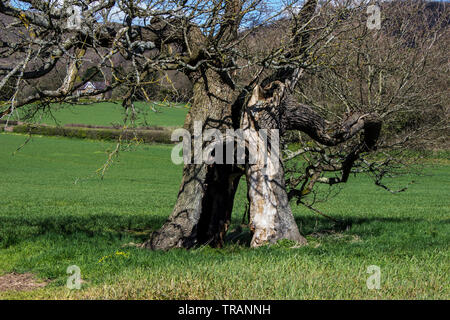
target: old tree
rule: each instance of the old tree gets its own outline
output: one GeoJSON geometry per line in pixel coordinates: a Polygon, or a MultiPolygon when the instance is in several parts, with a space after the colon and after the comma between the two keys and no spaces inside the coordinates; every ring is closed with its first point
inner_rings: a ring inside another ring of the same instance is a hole
{"type": "MultiPolygon", "coordinates": [[[[447,78],[439,76],[449,67],[444,52],[448,36],[446,8],[433,11],[422,1],[381,2],[382,28],[367,23],[367,1],[340,1],[194,0],[148,0],[46,1],[40,0],[4,1],[0,3],[4,33],[0,42],[0,87],[2,94],[0,113],[3,120],[7,120],[19,108],[27,109],[27,114],[32,116],[46,111],[55,103],[74,103],[80,98],[122,88],[122,102],[130,123],[134,117],[134,102],[157,73],[180,72],[187,76],[193,87],[192,104],[183,126],[193,134],[194,121],[201,121],[203,131],[214,127],[224,133],[229,129],[278,129],[285,150],[267,163],[258,159],[256,163],[236,164],[185,164],[177,201],[168,220],[144,245],[151,249],[188,248],[203,244],[221,246],[230,223],[235,193],[243,176],[247,182],[249,228],[253,232],[252,247],[287,239],[303,244],[307,242],[300,233],[290,207],[291,199],[312,208],[306,201],[316,184],[334,185],[346,182],[352,173],[366,173],[372,176],[377,184],[393,192],[382,183],[382,178],[404,165],[398,150],[441,140],[442,136],[432,133],[446,118],[448,108],[443,101],[447,78]],[[77,90],[95,76],[105,79],[106,87],[92,92],[77,90]],[[78,74],[84,63],[95,67],[88,78],[81,79],[78,74]],[[49,76],[61,79],[46,86],[42,80],[49,76]],[[298,160],[294,165],[286,165],[287,160],[298,160]]],[[[256,132],[251,144],[258,145],[262,139],[256,132]]],[[[269,153],[277,152],[269,146],[269,153]]]]}

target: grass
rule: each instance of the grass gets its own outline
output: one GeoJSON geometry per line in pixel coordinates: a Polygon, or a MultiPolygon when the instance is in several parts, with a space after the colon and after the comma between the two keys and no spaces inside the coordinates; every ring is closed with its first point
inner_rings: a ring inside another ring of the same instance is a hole
{"type": "MultiPolygon", "coordinates": [[[[450,165],[429,166],[421,177],[402,177],[399,184],[415,180],[406,193],[392,195],[376,187],[365,176],[352,178],[339,195],[317,207],[334,217],[345,221],[346,228],[341,228],[302,207],[292,207],[302,233],[307,236],[309,243],[307,247],[295,248],[288,242],[251,250],[244,244],[229,240],[223,250],[204,247],[193,250],[172,250],[168,252],[154,252],[127,246],[131,242],[138,243],[146,239],[151,231],[159,228],[170,213],[178,191],[182,167],[173,165],[170,159],[171,146],[163,145],[142,146],[131,152],[124,152],[102,181],[94,173],[106,159],[105,150],[113,148],[113,143],[76,140],[52,137],[36,137],[18,153],[11,155],[24,140],[25,136],[0,133],[0,195],[0,274],[33,272],[40,279],[51,279],[50,284],[44,288],[20,292],[12,291],[0,292],[0,299],[296,299],[449,299],[450,197],[450,165]],[[81,290],[70,290],[65,287],[67,279],[66,268],[71,265],[79,265],[84,282],[81,290]],[[366,288],[367,269],[371,264],[381,267],[381,290],[370,290],[366,288]]],[[[233,213],[231,236],[239,224],[245,207],[245,184],[241,183],[233,213]]],[[[238,239],[248,241],[245,232],[238,239]]]]}
{"type": "MultiPolygon", "coordinates": [[[[101,102],[88,105],[73,105],[65,104],[52,106],[52,113],[41,111],[34,117],[33,121],[50,125],[83,124],[90,125],[109,126],[118,124],[122,124],[125,116],[124,110],[120,103],[106,102],[101,102]]],[[[182,125],[188,110],[184,104],[151,103],[140,102],[135,103],[138,118],[135,123],[139,126],[156,126],[173,127],[182,125]],[[157,112],[152,111],[153,107],[157,112]]],[[[31,104],[28,108],[21,109],[19,114],[14,116],[11,120],[21,120],[25,114],[29,113],[30,110],[37,107],[31,104]]]]}

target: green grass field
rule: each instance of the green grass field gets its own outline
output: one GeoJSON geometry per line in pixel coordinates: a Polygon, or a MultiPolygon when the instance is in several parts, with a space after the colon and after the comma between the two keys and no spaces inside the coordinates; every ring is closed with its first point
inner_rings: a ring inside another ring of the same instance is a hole
{"type": "MultiPolygon", "coordinates": [[[[223,249],[200,248],[193,250],[172,250],[168,252],[154,252],[124,245],[143,242],[151,231],[159,228],[170,213],[178,191],[182,167],[173,165],[170,159],[171,145],[143,145],[131,152],[124,152],[102,181],[94,173],[106,160],[105,151],[112,148],[112,143],[50,137],[36,137],[16,154],[11,155],[25,140],[26,136],[0,133],[0,274],[32,272],[38,279],[51,280],[46,287],[30,291],[0,291],[0,299],[24,298],[91,299],[410,299],[449,299],[450,192],[450,165],[442,164],[427,167],[424,175],[417,177],[402,176],[400,184],[415,180],[407,192],[393,195],[375,186],[364,176],[352,178],[339,195],[317,207],[334,217],[346,221],[349,227],[344,229],[302,207],[292,206],[301,231],[310,242],[307,247],[293,248],[287,243],[250,250],[245,243],[249,238],[244,235],[239,238],[244,244],[229,240],[223,249]],[[67,280],[66,268],[71,265],[79,265],[84,282],[81,290],[68,290],[65,285],[67,280]],[[370,264],[381,267],[381,290],[369,290],[366,285],[370,264]]],[[[239,225],[245,205],[245,185],[241,184],[233,212],[233,230],[239,225]]]]}
{"type": "MultiPolygon", "coordinates": [[[[34,122],[52,125],[80,124],[109,126],[118,124],[122,124],[125,116],[124,110],[120,103],[106,102],[101,102],[88,105],[73,105],[65,104],[59,105],[57,104],[53,105],[52,112],[41,111],[36,114],[33,119],[34,122]]],[[[189,109],[183,104],[155,103],[137,102],[135,103],[137,115],[136,125],[141,126],[161,126],[170,127],[181,126],[189,109]]],[[[25,114],[30,113],[28,108],[20,109],[20,113],[14,115],[13,120],[22,119],[25,114]]],[[[33,105],[29,108],[35,108],[33,105]]]]}

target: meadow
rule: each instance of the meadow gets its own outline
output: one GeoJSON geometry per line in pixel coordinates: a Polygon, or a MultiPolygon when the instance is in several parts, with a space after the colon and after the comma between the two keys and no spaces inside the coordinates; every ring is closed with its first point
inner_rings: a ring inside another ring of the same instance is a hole
{"type": "MultiPolygon", "coordinates": [[[[450,299],[449,277],[450,209],[450,165],[447,152],[439,161],[429,161],[421,176],[405,175],[395,183],[400,185],[415,181],[405,193],[391,194],[374,185],[367,176],[352,177],[339,194],[316,207],[342,222],[337,224],[305,208],[291,204],[301,232],[308,240],[308,245],[299,248],[286,241],[256,249],[248,249],[249,231],[240,225],[246,202],[245,181],[241,182],[233,211],[233,221],[224,249],[201,247],[191,250],[174,249],[167,252],[151,251],[133,246],[146,240],[151,232],[161,226],[170,213],[175,202],[182,172],[180,167],[170,161],[171,145],[141,145],[122,152],[102,180],[95,171],[105,163],[107,152],[116,145],[108,142],[34,136],[30,142],[16,152],[26,139],[25,135],[2,133],[0,137],[0,275],[12,273],[33,273],[39,281],[47,281],[47,286],[30,291],[0,291],[0,299],[342,299],[450,299]],[[83,284],[80,290],[66,289],[67,269],[71,264],[80,267],[83,284]],[[368,277],[367,268],[373,264],[381,269],[381,289],[368,290],[366,283],[368,277]]],[[[105,116],[104,121],[96,124],[106,124],[110,119],[105,116]]],[[[86,121],[80,118],[69,122],[86,121]]]]}
{"type": "MultiPolygon", "coordinates": [[[[125,116],[125,112],[120,102],[99,102],[99,103],[80,105],[62,104],[53,104],[51,111],[46,109],[38,111],[30,121],[50,125],[57,125],[78,124],[104,126],[121,125],[125,116]]],[[[135,105],[137,115],[136,126],[154,126],[177,127],[183,124],[188,110],[186,104],[176,103],[156,102],[152,103],[142,102],[136,102],[135,105]]],[[[18,110],[10,120],[23,120],[24,116],[28,114],[32,114],[31,110],[35,110],[36,106],[30,105],[29,109],[25,108],[18,110]]]]}

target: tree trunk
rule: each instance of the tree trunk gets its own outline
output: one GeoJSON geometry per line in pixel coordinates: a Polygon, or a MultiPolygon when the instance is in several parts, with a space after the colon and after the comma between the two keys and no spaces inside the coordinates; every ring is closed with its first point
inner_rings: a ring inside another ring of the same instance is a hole
{"type": "MultiPolygon", "coordinates": [[[[239,127],[243,129],[249,158],[246,162],[245,169],[250,207],[250,228],[254,234],[250,246],[256,247],[283,239],[287,239],[306,245],[306,239],[301,236],[290,208],[285,186],[283,164],[281,159],[279,142],[274,137],[283,134],[284,130],[291,129],[301,130],[325,145],[337,145],[364,130],[361,142],[355,146],[342,164],[342,178],[330,180],[330,184],[339,180],[345,182],[352,166],[360,153],[374,148],[380,131],[381,125],[376,115],[367,114],[363,115],[354,114],[345,119],[339,129],[332,135],[328,134],[329,130],[325,121],[308,106],[298,104],[286,91],[287,86],[279,81],[272,82],[263,89],[257,85],[247,103],[240,103],[245,106],[238,126],[235,107],[238,103],[231,87],[215,72],[207,70],[194,86],[194,104],[187,117],[185,127],[193,131],[193,120],[203,121],[203,129],[216,128],[223,131],[239,127]],[[266,139],[262,129],[275,131],[266,133],[266,139]]],[[[221,247],[226,232],[230,224],[234,198],[242,172],[238,165],[212,164],[185,165],[183,179],[175,208],[169,219],[159,231],[155,232],[145,246],[155,249],[167,249],[175,247],[191,248],[196,245],[207,244],[221,247]]]]}
{"type": "MultiPolygon", "coordinates": [[[[193,131],[193,121],[204,121],[203,129],[216,128],[223,130],[239,127],[244,128],[244,136],[246,136],[248,153],[256,158],[245,166],[250,206],[250,228],[254,234],[250,246],[256,247],[282,239],[288,239],[303,244],[307,242],[300,234],[288,202],[284,179],[284,172],[278,146],[271,145],[267,147],[258,129],[278,129],[278,123],[268,116],[266,112],[252,109],[255,99],[255,92],[252,96],[238,126],[235,124],[239,120],[234,114],[233,109],[235,96],[227,84],[223,83],[219,75],[209,71],[194,86],[194,102],[185,122],[185,127],[193,131]]],[[[160,230],[154,233],[149,241],[144,245],[153,249],[168,249],[176,247],[190,248],[197,245],[208,244],[218,247],[222,246],[225,234],[230,224],[234,198],[242,172],[238,165],[214,164],[189,164],[184,167],[182,182],[175,207],[170,217],[160,230]]]]}
{"type": "Polygon", "coordinates": [[[286,239],[294,241],[302,245],[306,244],[306,239],[301,236],[291,210],[285,186],[285,181],[283,165],[280,155],[279,134],[281,117],[279,105],[280,101],[275,101],[277,107],[275,111],[272,103],[260,96],[260,87],[256,86],[243,116],[242,123],[244,130],[244,135],[248,141],[249,152],[256,158],[246,166],[246,175],[248,190],[248,196],[250,204],[250,228],[254,234],[250,246],[257,247],[269,243],[273,243],[281,239],[286,239]],[[260,129],[273,130],[265,133],[260,129]]]}
{"type": "Polygon", "coordinates": [[[176,247],[188,248],[203,244],[219,247],[223,244],[223,238],[230,224],[234,198],[240,176],[235,173],[235,167],[231,165],[211,165],[201,164],[199,165],[185,165],[181,186],[173,212],[161,229],[153,234],[151,239],[145,245],[152,249],[168,249],[176,247]]]}
{"type": "MultiPolygon", "coordinates": [[[[223,238],[230,224],[234,198],[242,171],[236,165],[218,164],[203,164],[185,164],[183,171],[183,176],[179,193],[173,212],[161,229],[154,233],[149,241],[144,244],[147,248],[156,249],[168,249],[176,247],[190,248],[196,245],[207,244],[220,247],[223,243],[223,238]]],[[[235,93],[219,74],[211,70],[207,70],[198,75],[192,75],[194,86],[194,94],[192,107],[186,118],[185,126],[192,134],[194,121],[202,121],[203,130],[214,128],[224,131],[237,126],[232,115],[232,108],[235,97],[235,93]]]]}
{"type": "Polygon", "coordinates": [[[266,167],[260,163],[248,165],[246,172],[249,199],[250,203],[250,228],[254,234],[251,243],[251,247],[257,247],[269,243],[274,243],[279,240],[286,239],[294,241],[301,245],[306,244],[306,239],[302,237],[299,231],[290,207],[285,187],[284,172],[280,159],[276,159],[279,163],[278,168],[269,160],[266,167]]]}

